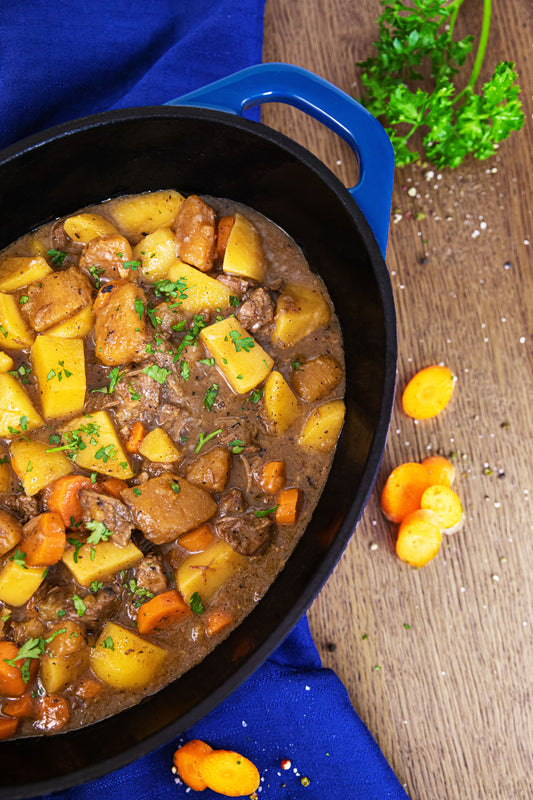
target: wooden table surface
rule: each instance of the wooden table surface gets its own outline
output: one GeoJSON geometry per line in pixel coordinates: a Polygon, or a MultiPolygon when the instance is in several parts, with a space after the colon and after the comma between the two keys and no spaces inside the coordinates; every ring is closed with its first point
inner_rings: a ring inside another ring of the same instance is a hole
{"type": "MultiPolygon", "coordinates": [[[[414,371],[430,363],[445,362],[459,379],[450,407],[437,418],[417,424],[403,414],[397,396],[384,458],[370,502],[343,557],[310,611],[310,625],[325,666],[333,667],[348,689],[355,709],[370,730],[412,800],[526,800],[533,797],[533,622],[532,559],[533,551],[532,411],[533,259],[532,179],[533,5],[530,0],[507,0],[494,4],[489,52],[481,79],[488,78],[497,60],[514,60],[518,67],[526,120],[525,128],[502,144],[496,156],[487,161],[470,160],[457,170],[438,170],[426,165],[396,170],[387,261],[396,302],[399,341],[398,386],[402,387],[414,371]],[[439,452],[457,458],[458,490],[467,512],[464,531],[445,540],[437,557],[422,570],[412,570],[394,555],[394,532],[379,511],[379,493],[390,470],[399,463],[439,452]]],[[[357,97],[358,61],[370,56],[377,33],[378,0],[266,0],[264,60],[290,62],[308,68],[357,97]]],[[[288,106],[264,106],[261,120],[294,138],[320,157],[348,186],[354,182],[355,160],[346,145],[321,125],[288,106]]],[[[456,29],[459,34],[478,33],[482,0],[467,0],[456,29]]]]}

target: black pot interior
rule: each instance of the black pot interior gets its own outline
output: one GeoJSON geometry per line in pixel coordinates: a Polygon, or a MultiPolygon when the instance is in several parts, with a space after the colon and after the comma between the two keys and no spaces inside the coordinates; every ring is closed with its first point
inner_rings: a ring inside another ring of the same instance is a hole
{"type": "Polygon", "coordinates": [[[260,664],[288,632],[309,605],[340,556],[360,516],[374,480],[384,446],[392,405],[396,364],[395,315],[388,276],[379,250],[365,219],[339,181],[311,154],[273,130],[223,113],[193,109],[156,107],[103,114],[51,130],[0,153],[0,248],[37,225],[108,197],[163,188],[231,198],[257,209],[289,232],[302,248],[311,265],[326,281],[343,329],[347,368],[346,421],[329,479],[309,527],[286,566],[258,606],[232,635],[193,670],[138,706],[80,731],[1,743],[1,798],[28,797],[83,782],[127,763],[184,731],[219,703],[260,664]]]}

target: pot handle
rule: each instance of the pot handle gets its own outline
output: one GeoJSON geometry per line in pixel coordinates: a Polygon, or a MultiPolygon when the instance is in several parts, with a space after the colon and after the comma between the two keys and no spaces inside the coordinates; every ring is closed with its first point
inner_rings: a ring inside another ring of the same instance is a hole
{"type": "Polygon", "coordinates": [[[242,115],[244,109],[267,102],[285,102],[304,111],[328,127],[345,140],[355,153],[359,167],[359,182],[348,190],[368,221],[383,255],[385,256],[389,226],[394,168],[394,157],[391,143],[380,123],[361,105],[340,89],[311,72],[290,64],[269,62],[250,67],[168,102],[167,105],[200,106],[242,115]]]}

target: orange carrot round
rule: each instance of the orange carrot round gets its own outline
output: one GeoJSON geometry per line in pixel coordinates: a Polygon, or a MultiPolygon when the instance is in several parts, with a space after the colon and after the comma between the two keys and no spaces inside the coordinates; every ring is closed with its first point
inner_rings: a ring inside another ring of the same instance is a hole
{"type": "Polygon", "coordinates": [[[4,740],[12,737],[16,732],[18,725],[18,719],[13,717],[9,718],[5,717],[0,717],[0,740],[4,740]]]}
{"type": "Polygon", "coordinates": [[[204,758],[213,751],[211,747],[206,743],[200,740],[191,740],[174,752],[173,758],[174,764],[178,772],[179,776],[189,787],[195,791],[203,791],[207,786],[206,782],[200,777],[199,771],[199,767],[204,758]]]}
{"type": "Polygon", "coordinates": [[[228,625],[234,621],[234,615],[229,611],[225,609],[215,609],[208,616],[206,628],[206,634],[209,636],[213,636],[228,625]]]}
{"type": "Polygon", "coordinates": [[[277,508],[275,512],[275,520],[277,524],[293,524],[296,520],[301,500],[301,494],[299,488],[288,488],[281,491],[277,498],[277,508]]]}
{"type": "Polygon", "coordinates": [[[214,536],[208,524],[204,524],[193,530],[183,534],[178,539],[178,544],[185,549],[190,552],[198,553],[206,550],[208,546],[214,542],[214,536]]]}
{"type": "Polygon", "coordinates": [[[104,492],[109,495],[116,498],[116,499],[120,499],[122,491],[128,488],[128,484],[124,481],[118,478],[110,477],[103,481],[101,485],[104,492]]]}
{"type": "Polygon", "coordinates": [[[426,458],[422,462],[428,473],[431,484],[436,484],[451,487],[455,479],[455,468],[452,462],[443,456],[439,455],[434,455],[426,458]]]}
{"type": "Polygon", "coordinates": [[[228,797],[238,797],[251,794],[257,790],[260,782],[260,775],[255,765],[248,759],[236,752],[224,750],[216,750],[209,754],[200,762],[199,771],[200,776],[205,782],[208,788],[228,797]]]}
{"type": "Polygon", "coordinates": [[[403,409],[408,416],[417,419],[428,419],[434,417],[444,410],[451,398],[454,386],[454,376],[447,366],[433,365],[420,370],[409,382],[403,391],[402,400],[403,409]]]}
{"type": "Polygon", "coordinates": [[[139,607],[137,614],[137,620],[138,630],[141,635],[148,634],[156,628],[162,628],[192,613],[190,608],[177,590],[173,589],[157,595],[139,607]]]}
{"type": "Polygon", "coordinates": [[[48,499],[48,507],[50,511],[59,514],[65,527],[71,527],[82,520],[83,512],[78,496],[81,488],[89,489],[92,485],[90,478],[82,475],[67,475],[58,479],[53,483],[51,492],[48,499]]]}
{"type": "Polygon", "coordinates": [[[431,509],[438,517],[441,530],[448,533],[455,533],[461,527],[464,517],[462,504],[460,499],[456,493],[449,487],[442,485],[433,485],[427,488],[421,498],[420,505],[422,509],[431,509]]]}
{"type": "Polygon", "coordinates": [[[439,520],[435,513],[427,509],[417,509],[406,516],[400,524],[396,546],[396,551],[399,558],[414,567],[422,567],[437,555],[442,541],[442,534],[439,527],[439,520]]]}
{"type": "Polygon", "coordinates": [[[16,660],[19,653],[19,648],[12,642],[3,639],[0,643],[0,696],[9,697],[19,697],[25,693],[28,688],[28,684],[35,675],[38,668],[38,662],[35,658],[30,660],[30,680],[27,684],[24,680],[21,671],[25,659],[16,660]],[[8,660],[14,664],[7,664],[8,660]]]}
{"type": "Polygon", "coordinates": [[[33,714],[33,698],[31,692],[27,692],[19,697],[13,699],[9,699],[4,702],[2,706],[2,713],[11,717],[18,718],[31,717],[33,714]]]}
{"type": "Polygon", "coordinates": [[[394,469],[390,474],[382,491],[381,500],[381,508],[386,518],[391,522],[400,523],[407,515],[420,507],[420,500],[424,492],[430,484],[429,475],[424,465],[414,462],[405,462],[394,469]]]}
{"type": "Polygon", "coordinates": [[[134,454],[138,452],[138,449],[145,435],[145,430],[143,424],[139,421],[133,422],[133,424],[128,437],[125,443],[125,448],[129,453],[134,454]]]}
{"type": "Polygon", "coordinates": [[[20,546],[26,554],[26,565],[31,566],[50,566],[59,562],[63,554],[66,544],[66,534],[61,516],[56,513],[46,512],[35,517],[28,523],[24,527],[23,537],[20,546]]]}

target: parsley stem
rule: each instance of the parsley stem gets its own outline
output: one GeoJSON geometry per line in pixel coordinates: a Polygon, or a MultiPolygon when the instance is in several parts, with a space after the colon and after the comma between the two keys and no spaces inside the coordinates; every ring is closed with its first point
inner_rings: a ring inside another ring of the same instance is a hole
{"type": "Polygon", "coordinates": [[[483,15],[481,31],[475,59],[471,75],[466,88],[469,89],[473,88],[478,78],[485,55],[488,42],[491,20],[492,0],[483,0],[483,15]]]}

